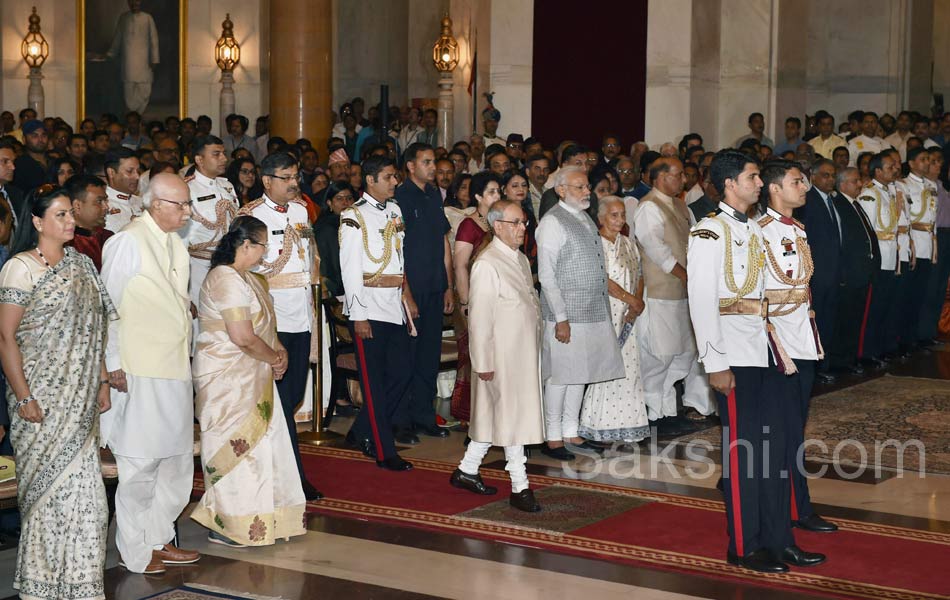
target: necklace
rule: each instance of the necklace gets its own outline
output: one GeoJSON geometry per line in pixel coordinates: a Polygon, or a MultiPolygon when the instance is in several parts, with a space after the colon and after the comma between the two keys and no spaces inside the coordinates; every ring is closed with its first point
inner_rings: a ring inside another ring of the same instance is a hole
{"type": "MultiPolygon", "coordinates": [[[[49,271],[53,271],[53,266],[49,262],[38,246],[35,249],[39,257],[48,269],[49,271]]],[[[65,282],[69,283],[69,279],[68,279],[60,273],[58,273],[59,277],[65,282]]]]}

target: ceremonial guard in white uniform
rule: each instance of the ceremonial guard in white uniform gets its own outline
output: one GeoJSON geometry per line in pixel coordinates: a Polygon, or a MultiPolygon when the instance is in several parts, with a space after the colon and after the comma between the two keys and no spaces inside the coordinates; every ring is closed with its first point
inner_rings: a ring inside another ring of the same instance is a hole
{"type": "Polygon", "coordinates": [[[108,207],[105,224],[105,228],[114,233],[121,231],[132,219],[141,215],[142,210],[141,199],[137,196],[133,194],[122,193],[108,185],[107,190],[108,207]]]}
{"type": "Polygon", "coordinates": [[[363,453],[376,459],[378,466],[395,471],[411,470],[412,465],[397,455],[392,430],[392,415],[410,383],[412,371],[409,337],[414,328],[412,320],[415,309],[405,279],[403,251],[405,234],[405,225],[399,205],[392,200],[396,185],[395,165],[388,157],[372,156],[363,161],[364,193],[359,201],[341,213],[340,238],[340,263],[345,295],[344,313],[349,316],[364,403],[347,436],[347,440],[359,446],[363,453]]]}
{"type": "Polygon", "coordinates": [[[197,307],[200,288],[210,268],[210,261],[219,241],[227,231],[239,208],[239,204],[231,183],[222,176],[228,163],[222,140],[214,136],[204,136],[195,139],[194,156],[196,167],[193,178],[188,182],[192,204],[192,220],[180,232],[187,245],[191,260],[191,273],[189,292],[192,304],[197,307]]]}
{"type": "Polygon", "coordinates": [[[711,167],[712,182],[724,197],[716,214],[700,221],[691,231],[687,259],[689,307],[701,360],[709,377],[710,384],[719,394],[719,405],[723,426],[723,485],[729,540],[727,562],[760,572],[786,572],[790,564],[805,564],[823,557],[802,552],[796,545],[790,528],[789,481],[781,476],[787,456],[782,424],[785,398],[775,376],[779,373],[770,358],[766,327],[767,302],[765,298],[765,258],[762,229],[745,214],[756,202],[762,185],[756,160],[736,151],[719,151],[711,167]]]}
{"type": "Polygon", "coordinates": [[[136,195],[139,187],[139,160],[132,151],[126,148],[119,148],[106,153],[105,173],[108,181],[106,191],[108,202],[108,208],[104,227],[116,234],[133,220],[132,219],[141,215],[143,211],[142,199],[136,195]]]}
{"type": "Polygon", "coordinates": [[[775,375],[788,394],[782,405],[784,416],[780,424],[786,437],[787,458],[786,463],[791,482],[790,517],[795,525],[808,530],[825,532],[837,530],[836,526],[817,515],[812,507],[804,468],[798,457],[798,452],[803,443],[817,363],[824,355],[808,286],[815,268],[803,224],[791,217],[793,210],[806,204],[806,181],[797,163],[782,160],[766,163],[763,169],[763,204],[767,202],[766,214],[757,221],[763,232],[765,258],[765,295],[768,305],[768,332],[770,345],[778,371],[775,375]]]}
{"type": "MultiPolygon", "coordinates": [[[[266,224],[268,231],[268,245],[261,264],[254,269],[266,278],[276,314],[278,337],[288,353],[288,368],[283,378],[276,383],[305,494],[308,500],[323,498],[305,476],[299,450],[295,418],[295,410],[304,401],[311,362],[318,362],[320,354],[319,349],[312,346],[311,333],[315,315],[313,285],[319,284],[319,262],[305,203],[299,198],[298,166],[295,158],[291,154],[277,152],[266,157],[261,165],[265,193],[262,198],[241,208],[239,214],[252,215],[266,224]]],[[[321,399],[314,398],[314,410],[322,410],[321,399]]]]}
{"type": "Polygon", "coordinates": [[[901,334],[901,344],[905,350],[910,350],[921,341],[919,334],[919,321],[924,301],[927,296],[927,289],[932,267],[938,260],[936,239],[937,191],[935,183],[925,177],[929,176],[930,162],[930,153],[924,148],[915,148],[907,153],[911,171],[907,178],[897,182],[897,188],[902,194],[905,204],[915,260],[914,268],[904,273],[907,303],[903,304],[901,334]]]}
{"type": "Polygon", "coordinates": [[[882,365],[886,362],[883,355],[897,350],[896,324],[900,314],[897,299],[897,277],[899,266],[898,230],[901,213],[897,199],[890,187],[900,170],[893,156],[882,153],[873,156],[868,166],[873,181],[861,190],[858,203],[864,211],[875,231],[880,247],[881,265],[872,282],[872,291],[863,348],[863,357],[869,358],[882,365]]]}

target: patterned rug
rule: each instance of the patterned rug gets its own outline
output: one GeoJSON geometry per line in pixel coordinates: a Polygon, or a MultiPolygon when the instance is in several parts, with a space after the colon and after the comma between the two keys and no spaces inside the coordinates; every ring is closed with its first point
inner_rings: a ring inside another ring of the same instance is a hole
{"type": "Polygon", "coordinates": [[[161,592],[147,597],[142,600],[219,600],[223,599],[248,600],[284,600],[278,597],[251,595],[237,591],[229,590],[199,584],[189,583],[183,586],[161,592]]]}
{"type": "MultiPolygon", "coordinates": [[[[809,420],[806,430],[806,458],[812,461],[839,464],[848,472],[860,466],[890,471],[923,471],[929,474],[950,474],[950,381],[886,375],[863,383],[812,398],[809,420]]],[[[685,444],[693,440],[703,440],[717,449],[721,448],[721,429],[717,427],[675,439],[674,443],[685,444]]]]}
{"type": "Polygon", "coordinates": [[[553,533],[563,533],[575,530],[649,503],[651,501],[626,494],[619,494],[573,488],[560,485],[555,485],[538,490],[534,495],[543,507],[541,512],[527,513],[511,507],[507,497],[456,515],[457,518],[499,523],[510,526],[553,533]]]}

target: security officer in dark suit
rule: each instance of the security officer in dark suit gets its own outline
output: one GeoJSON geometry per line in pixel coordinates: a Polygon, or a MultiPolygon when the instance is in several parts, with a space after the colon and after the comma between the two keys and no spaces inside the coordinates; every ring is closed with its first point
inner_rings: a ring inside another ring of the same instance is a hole
{"type": "Polygon", "coordinates": [[[863,336],[862,327],[868,307],[868,293],[874,275],[880,268],[881,260],[880,249],[874,228],[857,202],[861,191],[860,174],[854,166],[840,171],[836,177],[837,194],[834,198],[834,204],[840,218],[842,234],[840,280],[838,291],[838,309],[835,321],[834,335],[825,349],[830,355],[830,364],[833,369],[843,369],[855,374],[864,374],[864,369],[859,361],[863,336]]]}
{"type": "MultiPolygon", "coordinates": [[[[829,344],[833,343],[840,277],[841,241],[842,234],[839,216],[833,202],[835,179],[835,164],[830,160],[822,159],[815,162],[812,171],[812,188],[807,192],[805,206],[797,210],[795,216],[805,225],[814,262],[814,273],[811,280],[812,306],[815,312],[818,330],[822,340],[829,344]]],[[[825,384],[835,381],[828,369],[828,359],[819,363],[817,379],[825,384]]]]}
{"type": "Polygon", "coordinates": [[[404,159],[410,177],[395,191],[395,200],[401,209],[406,231],[404,258],[406,278],[412,291],[419,315],[414,324],[417,334],[409,341],[412,360],[412,381],[393,417],[396,441],[405,444],[419,443],[417,433],[438,437],[448,437],[448,431],[437,426],[434,404],[437,391],[436,383],[441,356],[443,314],[451,313],[454,308],[454,290],[451,246],[447,235],[451,228],[443,210],[441,194],[435,184],[435,157],[433,148],[429,144],[413,143],[405,150],[404,159]]]}

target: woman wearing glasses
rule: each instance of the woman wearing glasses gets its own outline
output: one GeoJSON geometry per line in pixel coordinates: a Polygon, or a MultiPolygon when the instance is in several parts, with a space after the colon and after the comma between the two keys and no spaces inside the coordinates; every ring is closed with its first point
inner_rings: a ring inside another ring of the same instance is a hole
{"type": "Polygon", "coordinates": [[[288,366],[288,354],[277,338],[273,305],[264,278],[250,271],[261,262],[267,247],[268,232],[266,224],[253,216],[238,216],[221,239],[211,259],[211,268],[201,287],[198,314],[200,329],[192,374],[196,392],[196,416],[201,426],[201,456],[206,492],[190,516],[209,530],[209,541],[233,547],[271,545],[277,540],[306,533],[303,521],[306,502],[297,470],[286,422],[279,410],[275,413],[274,381],[282,378],[288,366]]]}
{"type": "Polygon", "coordinates": [[[468,421],[470,416],[471,398],[471,373],[468,349],[468,328],[469,278],[471,267],[480,252],[490,243],[492,238],[486,218],[492,204],[501,198],[501,181],[498,176],[490,172],[481,172],[473,175],[470,186],[470,195],[477,201],[477,212],[468,216],[460,223],[456,237],[454,257],[454,266],[457,301],[453,321],[455,328],[458,346],[458,363],[456,380],[451,402],[451,415],[462,421],[468,421]]]}
{"type": "Polygon", "coordinates": [[[14,246],[15,254],[0,271],[0,356],[7,379],[6,401],[11,409],[11,439],[16,455],[21,532],[13,587],[25,598],[104,598],[103,575],[105,560],[108,508],[100,472],[98,428],[100,413],[110,409],[109,381],[103,359],[108,321],[118,316],[91,260],[64,244],[73,238],[75,225],[70,199],[63,189],[46,184],[31,193],[27,201],[29,220],[21,222],[14,246]]]}
{"type": "Polygon", "coordinates": [[[240,207],[259,198],[263,195],[263,187],[258,176],[257,168],[252,158],[242,158],[233,160],[228,167],[225,176],[232,185],[239,202],[240,207]]]}

